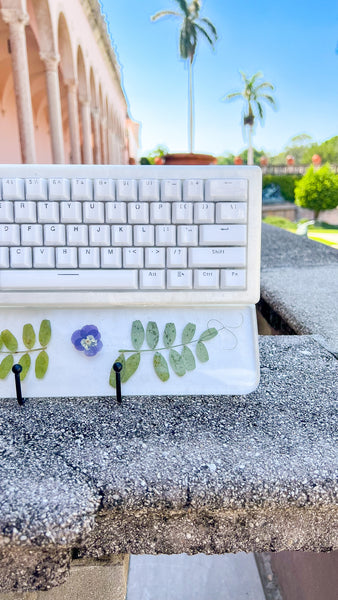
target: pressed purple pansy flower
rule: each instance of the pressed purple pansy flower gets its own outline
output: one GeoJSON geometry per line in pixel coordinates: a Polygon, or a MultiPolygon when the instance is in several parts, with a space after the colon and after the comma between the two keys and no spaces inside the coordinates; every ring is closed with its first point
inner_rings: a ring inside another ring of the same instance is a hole
{"type": "Polygon", "coordinates": [[[85,355],[90,357],[95,355],[101,350],[103,346],[100,333],[95,325],[85,325],[82,329],[76,330],[72,335],[71,340],[77,350],[83,351],[85,355]]]}

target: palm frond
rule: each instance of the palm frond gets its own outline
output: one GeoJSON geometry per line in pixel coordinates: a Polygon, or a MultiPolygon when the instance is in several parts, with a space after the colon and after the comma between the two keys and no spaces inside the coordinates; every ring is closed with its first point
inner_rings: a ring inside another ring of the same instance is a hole
{"type": "Polygon", "coordinates": [[[223,101],[231,100],[237,98],[243,97],[243,96],[242,92],[235,92],[227,95],[222,98],[223,101]]]}
{"type": "Polygon", "coordinates": [[[206,31],[206,30],[197,23],[195,23],[194,26],[203,36],[207,39],[211,46],[214,46],[214,41],[206,31]]]}
{"type": "Polygon", "coordinates": [[[215,40],[219,39],[218,38],[217,30],[216,29],[212,22],[209,19],[205,18],[201,18],[200,21],[206,24],[209,28],[214,36],[215,40]]]}
{"type": "Polygon", "coordinates": [[[155,15],[151,16],[151,21],[155,21],[161,18],[166,16],[170,16],[181,17],[180,13],[175,12],[175,11],[168,10],[164,10],[156,13],[155,15]]]}
{"type": "Polygon", "coordinates": [[[261,98],[265,99],[267,101],[274,106],[276,105],[275,99],[272,96],[264,94],[261,94],[261,98]]]}
{"type": "Polygon", "coordinates": [[[175,0],[180,7],[185,16],[188,17],[189,15],[189,8],[188,4],[186,0],[175,0]]]}
{"type": "Polygon", "coordinates": [[[274,86],[271,83],[267,82],[263,82],[257,86],[256,89],[257,90],[269,88],[268,89],[274,90],[274,86]]]}

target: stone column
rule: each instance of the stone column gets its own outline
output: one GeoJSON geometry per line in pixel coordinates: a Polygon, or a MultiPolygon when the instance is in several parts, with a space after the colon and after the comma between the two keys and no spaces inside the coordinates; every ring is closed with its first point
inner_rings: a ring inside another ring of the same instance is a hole
{"type": "Polygon", "coordinates": [[[3,19],[9,26],[10,46],[11,52],[12,70],[17,111],[19,133],[22,159],[23,163],[36,163],[35,137],[31,94],[25,28],[29,21],[28,14],[18,9],[1,9],[1,15],[3,19]]]}
{"type": "Polygon", "coordinates": [[[63,129],[61,104],[58,67],[60,57],[57,55],[42,53],[39,56],[44,63],[45,67],[46,83],[48,100],[49,118],[53,163],[65,163],[63,129]]]}
{"type": "Polygon", "coordinates": [[[81,164],[82,160],[81,159],[80,136],[79,125],[78,102],[77,97],[77,82],[72,79],[66,79],[64,82],[67,89],[68,114],[69,130],[70,134],[71,150],[71,162],[74,164],[81,164]]]}
{"type": "Polygon", "coordinates": [[[94,163],[97,164],[101,164],[101,143],[100,134],[99,113],[99,109],[97,108],[92,108],[91,112],[93,124],[94,138],[94,163]]]}
{"type": "Polygon", "coordinates": [[[107,120],[104,116],[101,120],[101,133],[102,153],[102,160],[103,164],[107,164],[108,162],[107,149],[107,120]]]}
{"type": "Polygon", "coordinates": [[[80,107],[82,126],[83,148],[83,160],[85,164],[93,164],[93,153],[91,139],[92,132],[91,125],[91,121],[90,104],[88,100],[80,97],[79,99],[80,103],[80,107]]]}

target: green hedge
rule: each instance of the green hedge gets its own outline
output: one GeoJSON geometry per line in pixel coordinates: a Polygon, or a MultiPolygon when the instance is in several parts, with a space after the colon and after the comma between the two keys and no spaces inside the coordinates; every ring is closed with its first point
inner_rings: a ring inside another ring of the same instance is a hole
{"type": "Polygon", "coordinates": [[[274,175],[267,174],[263,176],[263,189],[270,184],[274,184],[280,186],[281,193],[285,200],[294,203],[295,199],[294,191],[296,182],[300,180],[302,176],[300,174],[274,175]]]}

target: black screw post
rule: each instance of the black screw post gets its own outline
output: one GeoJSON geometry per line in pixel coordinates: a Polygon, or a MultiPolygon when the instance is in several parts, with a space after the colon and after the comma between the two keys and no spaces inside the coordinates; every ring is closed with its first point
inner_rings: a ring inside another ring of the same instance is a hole
{"type": "Polygon", "coordinates": [[[16,393],[18,402],[21,407],[24,403],[24,400],[22,396],[20,374],[22,370],[22,366],[19,364],[14,364],[12,368],[12,372],[14,373],[15,379],[16,393]]]}
{"type": "Polygon", "coordinates": [[[116,362],[113,364],[113,368],[116,374],[116,399],[119,404],[123,403],[122,402],[121,389],[121,380],[120,373],[123,367],[123,366],[120,362],[116,362]]]}

